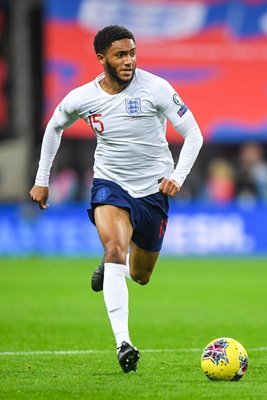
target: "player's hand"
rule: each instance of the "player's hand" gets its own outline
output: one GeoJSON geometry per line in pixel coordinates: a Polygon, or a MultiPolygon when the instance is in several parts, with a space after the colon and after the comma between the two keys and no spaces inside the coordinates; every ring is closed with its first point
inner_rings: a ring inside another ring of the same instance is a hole
{"type": "Polygon", "coordinates": [[[34,185],[29,193],[32,200],[33,201],[37,203],[38,203],[40,209],[46,209],[50,206],[47,204],[47,200],[49,196],[49,188],[47,187],[45,187],[34,185]]]}
{"type": "Polygon", "coordinates": [[[159,189],[159,191],[163,194],[168,196],[173,197],[178,193],[180,189],[180,185],[175,181],[171,179],[166,179],[164,178],[161,183],[159,189]]]}

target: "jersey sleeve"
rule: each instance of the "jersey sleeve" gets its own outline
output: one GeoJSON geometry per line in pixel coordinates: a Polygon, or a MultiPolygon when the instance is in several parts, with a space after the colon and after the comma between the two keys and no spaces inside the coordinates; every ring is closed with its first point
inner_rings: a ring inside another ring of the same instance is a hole
{"type": "Polygon", "coordinates": [[[160,96],[158,96],[157,105],[158,108],[164,115],[173,126],[174,128],[178,128],[183,122],[183,121],[187,119],[190,111],[186,105],[178,94],[172,86],[166,81],[162,79],[160,82],[160,96]]]}
{"type": "Polygon", "coordinates": [[[69,127],[79,118],[77,100],[76,91],[74,90],[68,94],[56,108],[53,115],[52,120],[53,118],[54,125],[57,131],[64,130],[64,129],[69,127]]]}
{"type": "Polygon", "coordinates": [[[172,172],[171,178],[178,183],[181,188],[187,176],[190,172],[195,162],[203,143],[203,138],[199,127],[193,115],[189,109],[188,114],[186,118],[181,123],[178,127],[180,133],[184,138],[184,142],[180,153],[178,162],[173,173],[172,172]]]}
{"type": "Polygon", "coordinates": [[[72,125],[79,117],[77,110],[75,92],[73,91],[68,94],[56,108],[54,112],[52,117],[48,123],[45,131],[42,143],[40,159],[36,177],[35,181],[35,185],[42,186],[49,186],[49,181],[50,171],[55,157],[61,142],[62,133],[64,129],[72,125]]]}
{"type": "Polygon", "coordinates": [[[183,136],[184,141],[176,167],[171,177],[171,179],[175,180],[179,185],[181,187],[195,162],[203,143],[203,138],[199,127],[192,113],[182,100],[175,90],[167,81],[163,81],[160,99],[158,107],[164,115],[170,122],[179,134],[183,136]]]}

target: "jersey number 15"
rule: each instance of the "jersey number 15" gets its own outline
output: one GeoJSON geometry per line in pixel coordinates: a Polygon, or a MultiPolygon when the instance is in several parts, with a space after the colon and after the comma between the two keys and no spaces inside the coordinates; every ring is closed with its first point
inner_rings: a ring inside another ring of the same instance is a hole
{"type": "Polygon", "coordinates": [[[104,131],[104,125],[102,121],[100,119],[102,116],[102,114],[93,114],[88,116],[88,121],[91,127],[94,131],[95,133],[102,134],[104,131]]]}

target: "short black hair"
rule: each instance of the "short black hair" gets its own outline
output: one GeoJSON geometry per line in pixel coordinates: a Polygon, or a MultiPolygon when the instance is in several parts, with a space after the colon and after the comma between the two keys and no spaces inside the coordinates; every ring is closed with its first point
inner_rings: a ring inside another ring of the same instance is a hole
{"type": "Polygon", "coordinates": [[[109,46],[110,47],[113,42],[117,40],[128,39],[132,39],[135,43],[135,39],[133,34],[126,28],[122,26],[114,25],[109,25],[101,30],[97,33],[94,39],[94,47],[96,54],[100,53],[103,54],[106,50],[109,46]]]}

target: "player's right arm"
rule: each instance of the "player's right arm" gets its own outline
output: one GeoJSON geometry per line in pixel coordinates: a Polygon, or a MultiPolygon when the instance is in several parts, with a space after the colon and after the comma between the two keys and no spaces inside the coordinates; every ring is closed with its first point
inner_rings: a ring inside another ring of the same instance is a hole
{"type": "Polygon", "coordinates": [[[38,204],[40,209],[47,209],[48,207],[47,200],[49,196],[49,181],[50,171],[55,157],[60,146],[62,134],[64,129],[70,126],[79,118],[75,108],[71,93],[65,97],[61,104],[56,108],[54,113],[47,125],[44,135],[42,143],[39,165],[34,185],[29,193],[32,200],[38,204]]]}

